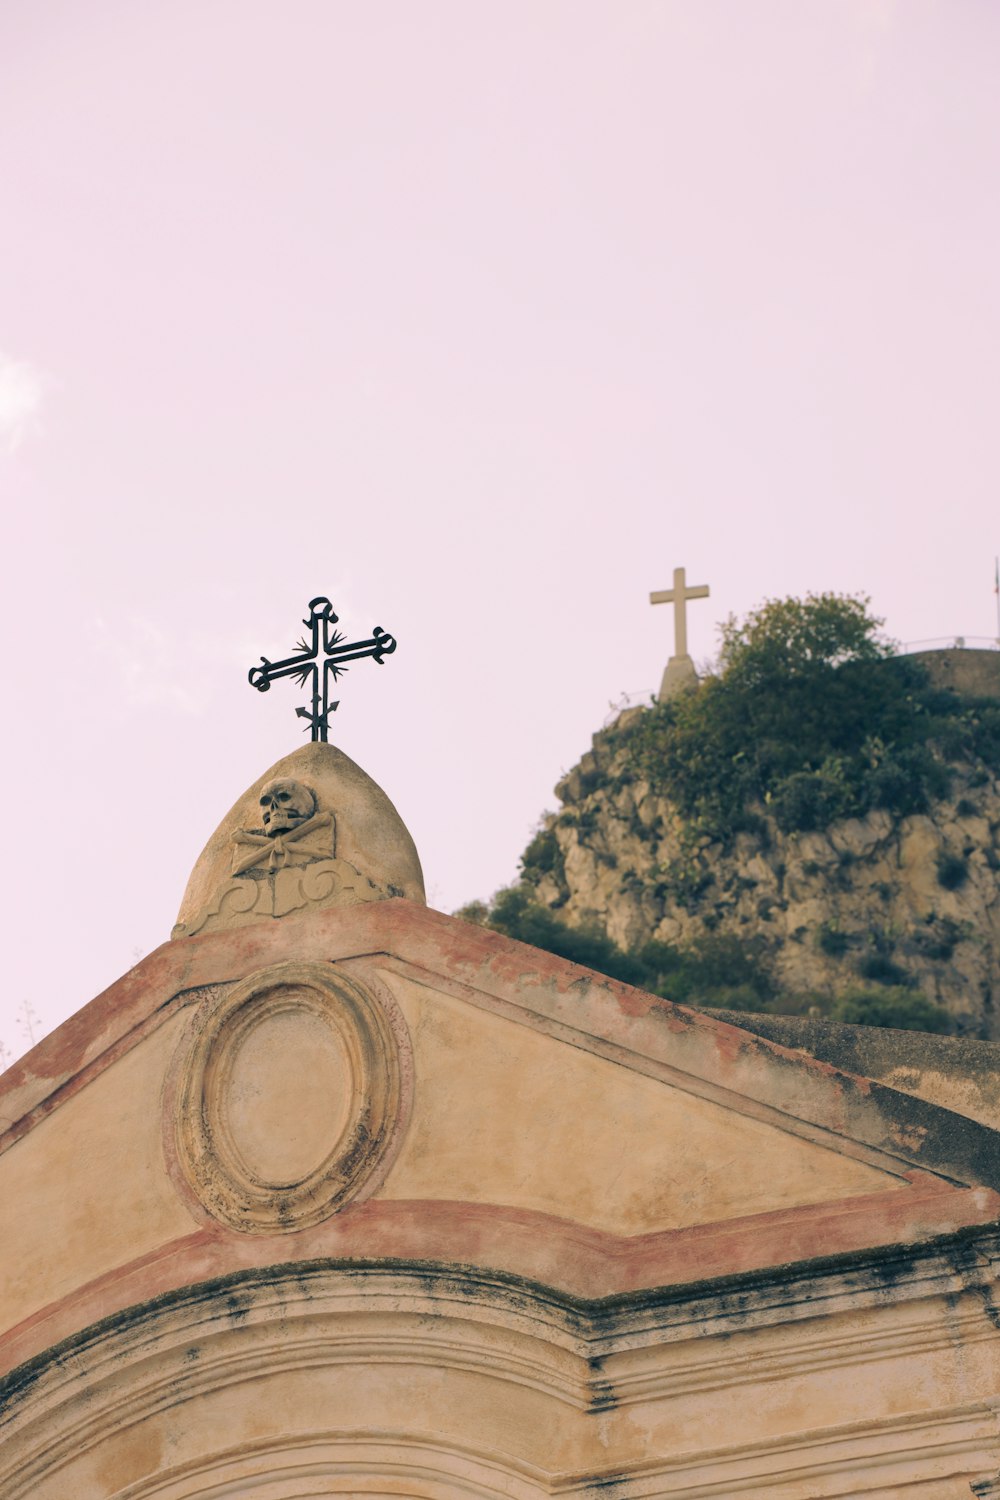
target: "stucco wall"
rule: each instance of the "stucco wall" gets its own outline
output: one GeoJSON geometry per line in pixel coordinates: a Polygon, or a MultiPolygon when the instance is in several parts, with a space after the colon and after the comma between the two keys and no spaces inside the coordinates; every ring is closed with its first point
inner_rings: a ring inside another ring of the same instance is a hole
{"type": "Polygon", "coordinates": [[[961,648],[907,653],[904,658],[918,663],[926,670],[934,686],[950,689],[964,696],[991,698],[1000,698],[1000,650],[961,648]]]}
{"type": "Polygon", "coordinates": [[[281,1500],[308,1495],[502,1496],[515,1500],[558,1494],[802,1500],[876,1494],[884,1500],[970,1500],[970,1484],[1000,1467],[995,1389],[1000,1323],[994,1298],[1000,1254],[1000,1151],[989,1126],[716,1017],[684,1009],[407,901],[390,901],[169,943],[27,1057],[0,1087],[0,1200],[17,1219],[3,1240],[5,1297],[0,1335],[0,1494],[7,1500],[217,1500],[235,1495],[281,1500]],[[316,1058],[325,1088],[297,1086],[316,1058]]]}

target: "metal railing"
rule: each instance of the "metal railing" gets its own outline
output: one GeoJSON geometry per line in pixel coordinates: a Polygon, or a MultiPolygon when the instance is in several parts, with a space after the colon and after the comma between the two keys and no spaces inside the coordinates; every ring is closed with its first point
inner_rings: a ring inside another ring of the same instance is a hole
{"type": "MultiPolygon", "coordinates": [[[[963,636],[950,636],[898,643],[896,655],[904,655],[923,650],[983,650],[1000,651],[1000,637],[963,636]]],[[[646,689],[622,693],[615,701],[608,703],[608,713],[603,722],[603,727],[607,728],[625,709],[639,704],[648,705],[655,696],[655,688],[646,689]]]]}
{"type": "Polygon", "coordinates": [[[897,654],[908,654],[919,650],[952,649],[977,649],[1000,650],[1000,637],[960,636],[933,638],[911,642],[900,643],[897,654]]]}
{"type": "Polygon", "coordinates": [[[655,689],[649,688],[644,690],[622,693],[615,701],[609,701],[607,714],[601,727],[608,728],[625,709],[638,705],[649,706],[655,697],[655,689]]]}

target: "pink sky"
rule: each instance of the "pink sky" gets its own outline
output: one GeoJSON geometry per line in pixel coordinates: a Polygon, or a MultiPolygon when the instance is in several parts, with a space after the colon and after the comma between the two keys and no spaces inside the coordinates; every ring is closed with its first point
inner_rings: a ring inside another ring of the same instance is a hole
{"type": "Polygon", "coordinates": [[[0,489],[9,521],[4,607],[5,784],[18,789],[5,868],[8,970],[0,1037],[15,1055],[27,1044],[18,1009],[27,1000],[48,1029],[168,935],[191,864],[222,814],[256,774],[300,740],[294,686],[253,693],[247,667],[291,648],[310,597],[328,593],[351,632],[390,628],[401,644],[383,670],[364,662],[347,677],[333,737],[392,795],[418,841],[432,903],[446,910],[506,883],[553,786],[622,693],[655,689],[671,645],[671,611],[646,602],[681,563],[713,596],[690,610],[692,651],[711,654],[716,621],[777,594],[865,590],[898,639],[995,635],[1000,354],[1000,6],[968,0],[731,0],[450,0],[128,3],[7,0],[0,11],[0,489]]]}

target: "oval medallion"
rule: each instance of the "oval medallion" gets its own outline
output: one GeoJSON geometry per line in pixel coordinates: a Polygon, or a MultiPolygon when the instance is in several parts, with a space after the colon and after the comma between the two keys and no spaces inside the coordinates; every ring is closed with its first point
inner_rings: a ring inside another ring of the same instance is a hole
{"type": "Polygon", "coordinates": [[[177,1157],[186,1180],[211,1215],[233,1226],[257,1233],[300,1229],[320,1221],[357,1195],[385,1155],[399,1119],[401,1080],[399,1037],[384,1009],[366,987],[320,964],[285,964],[252,977],[202,1009],[182,1063],[174,1139],[177,1157]]]}
{"type": "Polygon", "coordinates": [[[320,1168],[329,1153],[331,1142],[340,1138],[348,1119],[352,1085],[349,1056],[336,1030],[301,1005],[290,1005],[287,1009],[264,1017],[235,1048],[223,1110],[230,1140],[248,1175],[271,1187],[291,1187],[320,1168]]]}

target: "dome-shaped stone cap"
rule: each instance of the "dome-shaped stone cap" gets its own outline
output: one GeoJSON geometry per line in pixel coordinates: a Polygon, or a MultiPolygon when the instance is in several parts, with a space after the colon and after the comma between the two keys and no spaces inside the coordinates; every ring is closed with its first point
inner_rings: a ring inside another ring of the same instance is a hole
{"type": "MultiPolygon", "coordinates": [[[[237,801],[209,839],[192,872],[179,910],[175,937],[203,930],[237,925],[282,914],[289,905],[289,877],[274,909],[267,911],[263,896],[250,911],[253,881],[233,881],[235,834],[261,830],[260,796],[265,785],[279,778],[293,779],[312,789],[316,797],[316,814],[333,814],[333,858],[306,865],[305,899],[294,901],[297,908],[400,896],[426,904],[421,866],[413,840],[389,797],[359,766],[332,744],[307,743],[269,768],[237,801]],[[364,886],[351,891],[350,871],[361,875],[364,886]]],[[[261,885],[262,865],[256,883],[261,885]]]]}

